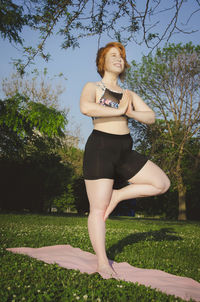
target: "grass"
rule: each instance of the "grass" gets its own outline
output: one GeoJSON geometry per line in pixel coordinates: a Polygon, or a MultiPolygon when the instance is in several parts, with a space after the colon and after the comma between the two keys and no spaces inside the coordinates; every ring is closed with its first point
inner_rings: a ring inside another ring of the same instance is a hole
{"type": "MultiPolygon", "coordinates": [[[[74,270],[67,270],[56,265],[50,265],[24,255],[14,254],[4,250],[8,247],[38,247],[61,244],[69,244],[74,247],[78,247],[86,251],[93,252],[88,235],[86,217],[23,214],[0,214],[0,221],[1,244],[0,253],[0,264],[1,268],[0,279],[0,302],[6,302],[10,301],[41,302],[49,301],[54,302],[82,301],[121,302],[132,301],[136,302],[159,301],[185,301],[141,285],[112,279],[104,280],[99,274],[87,275],[74,270]]],[[[106,237],[108,257],[118,262],[125,261],[134,266],[144,268],[159,269],[177,275],[190,277],[200,282],[200,222],[184,222],[161,220],[121,217],[109,219],[107,223],[107,232],[106,237]]]]}

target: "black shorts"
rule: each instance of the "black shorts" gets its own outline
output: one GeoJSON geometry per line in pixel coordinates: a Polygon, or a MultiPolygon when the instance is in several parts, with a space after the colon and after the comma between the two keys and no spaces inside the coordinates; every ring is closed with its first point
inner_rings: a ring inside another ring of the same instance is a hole
{"type": "Polygon", "coordinates": [[[85,148],[84,158],[83,165],[83,173],[84,179],[93,180],[102,178],[128,180],[134,176],[145,164],[148,160],[147,157],[131,149],[133,142],[130,134],[121,135],[111,134],[96,130],[93,130],[87,141],[85,148]]]}

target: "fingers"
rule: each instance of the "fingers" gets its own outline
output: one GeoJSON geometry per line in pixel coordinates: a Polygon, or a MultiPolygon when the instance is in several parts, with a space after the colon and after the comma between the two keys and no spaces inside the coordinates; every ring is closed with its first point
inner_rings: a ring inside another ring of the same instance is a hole
{"type": "Polygon", "coordinates": [[[132,97],[130,92],[127,88],[125,91],[126,95],[126,96],[130,101],[132,98],[132,97]]]}
{"type": "Polygon", "coordinates": [[[119,107],[118,107],[122,112],[123,115],[127,110],[128,107],[131,100],[131,95],[129,91],[130,90],[124,90],[122,99],[121,100],[119,104],[119,107]]]}
{"type": "Polygon", "coordinates": [[[129,90],[125,90],[123,94],[122,100],[124,101],[127,100],[125,101],[130,102],[132,99],[132,97],[129,90]]]}
{"type": "Polygon", "coordinates": [[[124,94],[124,98],[126,99],[124,99],[127,105],[125,113],[125,115],[129,116],[132,112],[133,109],[132,104],[132,96],[130,91],[129,90],[125,90],[124,94]]]}

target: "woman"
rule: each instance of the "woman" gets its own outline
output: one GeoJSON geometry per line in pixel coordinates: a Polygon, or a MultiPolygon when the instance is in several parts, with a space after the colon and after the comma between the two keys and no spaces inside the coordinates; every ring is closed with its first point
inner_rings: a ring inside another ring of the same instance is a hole
{"type": "Polygon", "coordinates": [[[105,243],[105,221],[116,206],[120,201],[133,198],[158,195],[167,191],[170,185],[170,181],[164,172],[156,165],[144,156],[132,150],[132,140],[129,130],[127,120],[128,116],[142,123],[151,124],[155,122],[155,114],[144,102],[137,94],[132,91],[122,89],[118,83],[118,79],[123,79],[126,70],[129,66],[126,60],[126,55],[125,50],[122,44],[117,42],[111,42],[104,47],[99,49],[96,60],[97,70],[102,78],[101,82],[90,82],[85,85],[82,92],[80,100],[80,108],[82,113],[93,118],[94,130],[89,137],[85,147],[83,171],[86,188],[90,206],[90,211],[88,219],[88,227],[90,239],[98,260],[97,271],[101,273],[106,273],[113,276],[115,273],[110,265],[106,254],[105,243]],[[118,190],[113,189],[114,179],[119,178],[127,181],[130,184],[118,190]]]}

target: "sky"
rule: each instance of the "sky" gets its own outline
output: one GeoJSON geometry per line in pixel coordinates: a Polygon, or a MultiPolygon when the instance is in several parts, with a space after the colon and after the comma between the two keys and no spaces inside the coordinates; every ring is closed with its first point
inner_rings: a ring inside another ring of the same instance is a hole
{"type": "MultiPolygon", "coordinates": [[[[83,87],[87,82],[94,81],[98,81],[101,79],[97,72],[95,63],[97,50],[98,50],[98,37],[86,38],[80,41],[80,47],[75,49],[69,49],[65,50],[61,49],[62,38],[57,35],[50,38],[47,43],[46,48],[51,54],[51,60],[47,63],[40,58],[36,58],[35,65],[31,65],[26,71],[30,71],[36,68],[40,71],[47,67],[49,77],[52,78],[62,72],[67,79],[66,81],[61,80],[62,84],[65,88],[64,92],[60,97],[61,108],[69,108],[69,124],[68,128],[73,130],[80,126],[82,140],[78,146],[83,149],[86,141],[93,128],[92,119],[80,113],[79,102],[81,92],[83,87]]],[[[0,82],[4,78],[9,76],[14,70],[12,63],[12,59],[22,57],[22,54],[16,45],[11,44],[7,41],[0,39],[0,82]]],[[[149,51],[144,44],[138,45],[134,42],[130,42],[126,48],[128,63],[135,59],[138,63],[141,59],[142,55],[146,55],[149,51]]],[[[197,45],[200,40],[200,32],[188,35],[184,34],[177,34],[173,36],[170,41],[172,43],[185,43],[192,41],[193,44],[197,45]]],[[[190,0],[182,7],[180,23],[184,23],[187,19],[188,13],[192,8],[194,10],[199,8],[195,0],[190,0]]],[[[27,44],[31,43],[33,46],[37,41],[37,35],[26,28],[24,29],[22,34],[23,38],[27,44]]],[[[160,22],[157,27],[157,30],[162,30],[169,20],[169,13],[164,13],[157,17],[160,22]]],[[[193,15],[187,28],[191,30],[192,28],[199,29],[200,21],[199,14],[197,13],[193,15]]],[[[111,41],[105,34],[101,39],[100,47],[111,41]]],[[[3,96],[0,84],[0,96],[3,97],[3,96]]],[[[144,3],[146,0],[141,0],[140,4],[144,3]]],[[[160,46],[161,48],[164,44],[164,41],[160,46]]]]}

